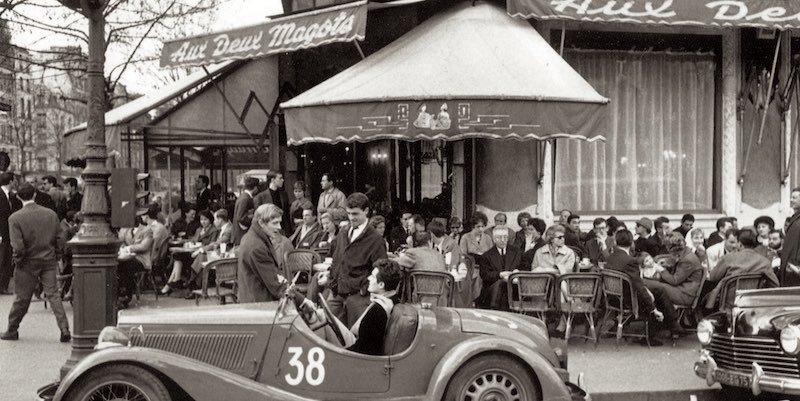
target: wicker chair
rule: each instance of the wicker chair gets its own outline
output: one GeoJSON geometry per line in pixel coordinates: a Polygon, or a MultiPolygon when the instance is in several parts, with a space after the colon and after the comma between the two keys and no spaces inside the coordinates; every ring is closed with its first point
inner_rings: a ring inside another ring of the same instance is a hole
{"type": "MultiPolygon", "coordinates": [[[[226,304],[226,297],[231,297],[234,302],[238,302],[237,295],[238,286],[237,283],[238,259],[234,258],[225,258],[209,262],[204,268],[208,272],[215,271],[215,291],[213,295],[217,297],[219,304],[226,304]]],[[[199,290],[194,290],[196,306],[200,304],[200,299],[207,296],[207,289],[201,289],[199,290]]]]}
{"type": "Polygon", "coordinates": [[[530,272],[516,272],[510,274],[507,280],[507,291],[509,307],[511,311],[524,314],[533,314],[541,320],[546,322],[546,314],[555,310],[554,303],[557,276],[552,273],[530,272]]]}
{"type": "Polygon", "coordinates": [[[454,284],[455,284],[453,276],[448,273],[434,271],[414,270],[409,273],[407,289],[409,292],[409,299],[411,303],[429,303],[434,306],[452,306],[453,302],[454,284]]]}
{"type": "Polygon", "coordinates": [[[617,347],[618,347],[621,338],[625,337],[644,338],[649,348],[649,325],[648,316],[639,314],[639,308],[638,297],[633,287],[627,274],[608,269],[604,269],[601,273],[602,278],[605,303],[605,313],[601,321],[598,336],[598,340],[604,334],[615,334],[617,347]],[[643,321],[645,326],[644,334],[626,333],[623,332],[624,326],[636,321],[643,321]],[[617,322],[615,331],[610,330],[606,332],[603,331],[607,321],[612,315],[617,322]]]}
{"type": "Polygon", "coordinates": [[[571,337],[572,325],[573,321],[576,315],[584,315],[589,326],[585,335],[579,336],[587,340],[591,339],[597,345],[597,336],[595,328],[595,321],[594,316],[597,311],[597,300],[600,295],[602,278],[599,273],[567,273],[559,277],[557,287],[561,292],[560,312],[566,319],[565,341],[571,337]]]}
{"type": "Polygon", "coordinates": [[[314,251],[305,249],[297,249],[289,252],[286,256],[284,264],[284,274],[287,280],[292,281],[295,274],[300,272],[300,276],[296,282],[296,289],[304,294],[307,293],[308,288],[313,272],[313,265],[321,262],[321,258],[319,254],[314,251]]]}

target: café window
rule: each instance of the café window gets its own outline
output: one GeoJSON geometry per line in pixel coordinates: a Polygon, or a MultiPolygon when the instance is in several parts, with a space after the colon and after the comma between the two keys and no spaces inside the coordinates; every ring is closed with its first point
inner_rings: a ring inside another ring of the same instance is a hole
{"type": "Polygon", "coordinates": [[[601,94],[609,98],[606,141],[593,143],[571,140],[557,140],[555,146],[554,207],[586,212],[673,210],[710,210],[714,208],[715,102],[716,98],[717,58],[711,49],[704,51],[587,49],[565,50],[564,58],[601,94]]]}

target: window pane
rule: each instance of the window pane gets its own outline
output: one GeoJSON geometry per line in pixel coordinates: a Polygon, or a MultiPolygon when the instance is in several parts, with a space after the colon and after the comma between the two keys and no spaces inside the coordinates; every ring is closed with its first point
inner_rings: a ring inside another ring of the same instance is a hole
{"type": "Polygon", "coordinates": [[[712,54],[686,54],[663,52],[572,50],[565,53],[565,59],[599,92],[609,98],[606,142],[589,143],[571,140],[557,140],[555,152],[555,207],[586,211],[639,210],[700,210],[713,208],[713,177],[715,74],[715,62],[712,54]]]}

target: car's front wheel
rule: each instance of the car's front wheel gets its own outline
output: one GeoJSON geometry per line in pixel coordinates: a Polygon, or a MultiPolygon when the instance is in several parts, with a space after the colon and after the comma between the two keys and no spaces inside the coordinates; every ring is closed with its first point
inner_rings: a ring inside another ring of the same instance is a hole
{"type": "Polygon", "coordinates": [[[157,377],[145,369],[132,365],[111,365],[98,368],[86,374],[68,394],[67,401],[95,401],[108,400],[131,401],[170,401],[171,397],[166,387],[157,377]]]}
{"type": "Polygon", "coordinates": [[[535,382],[525,367],[515,359],[499,355],[487,355],[478,357],[470,361],[458,370],[448,385],[444,399],[446,401],[473,401],[486,400],[509,401],[537,401],[539,392],[535,382]]]}

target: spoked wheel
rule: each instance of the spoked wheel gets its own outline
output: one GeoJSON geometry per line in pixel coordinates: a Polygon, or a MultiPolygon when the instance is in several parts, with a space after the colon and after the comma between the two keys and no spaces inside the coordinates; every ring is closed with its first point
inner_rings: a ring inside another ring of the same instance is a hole
{"type": "Polygon", "coordinates": [[[536,385],[525,367],[515,360],[510,358],[497,355],[491,355],[476,358],[459,369],[449,384],[444,399],[448,401],[520,401],[537,400],[539,396],[536,385]]]}
{"type": "Polygon", "coordinates": [[[171,401],[170,394],[162,382],[150,372],[137,366],[129,365],[113,365],[100,368],[90,372],[82,378],[75,388],[70,391],[67,400],[72,401],[171,401]]]}

